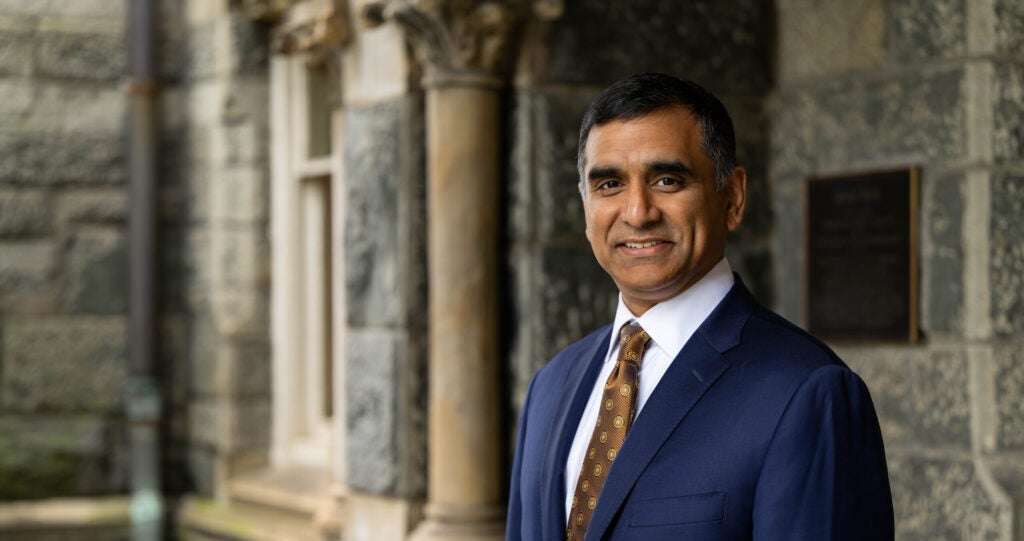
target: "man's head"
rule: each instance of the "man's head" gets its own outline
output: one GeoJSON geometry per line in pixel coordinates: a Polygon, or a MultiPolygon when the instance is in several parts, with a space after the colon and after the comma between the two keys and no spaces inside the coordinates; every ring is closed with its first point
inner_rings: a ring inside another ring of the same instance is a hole
{"type": "Polygon", "coordinates": [[[715,176],[718,189],[723,187],[737,165],[734,129],[729,113],[724,106],[716,97],[699,85],[691,81],[660,73],[644,73],[628,77],[606,88],[593,102],[584,115],[579,137],[577,162],[580,192],[584,189],[585,148],[592,128],[614,120],[628,120],[640,117],[660,109],[679,107],[689,110],[696,118],[701,129],[703,152],[715,163],[715,176]]]}
{"type": "Polygon", "coordinates": [[[618,82],[600,95],[584,117],[581,133],[579,166],[588,237],[597,260],[616,282],[627,306],[638,316],[656,304],[680,294],[705,275],[724,255],[726,232],[737,228],[741,222],[745,200],[746,175],[744,169],[735,165],[734,134],[727,111],[718,100],[694,83],[659,74],[643,74],[618,82]]]}

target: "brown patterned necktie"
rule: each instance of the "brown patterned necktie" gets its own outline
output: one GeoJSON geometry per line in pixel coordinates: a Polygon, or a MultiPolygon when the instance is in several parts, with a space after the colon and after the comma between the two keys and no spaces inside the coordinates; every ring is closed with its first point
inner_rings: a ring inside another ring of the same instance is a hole
{"type": "Polygon", "coordinates": [[[623,325],[620,334],[620,351],[615,365],[605,385],[595,428],[589,443],[574,494],[570,515],[568,519],[567,537],[568,541],[583,541],[600,493],[610,468],[625,439],[634,417],[641,358],[650,337],[638,324],[623,325]]]}

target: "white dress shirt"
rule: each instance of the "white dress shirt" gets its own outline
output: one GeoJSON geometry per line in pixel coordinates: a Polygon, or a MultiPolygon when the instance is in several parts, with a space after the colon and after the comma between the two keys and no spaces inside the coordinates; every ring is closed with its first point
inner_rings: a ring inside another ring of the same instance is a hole
{"type": "Polygon", "coordinates": [[[605,383],[613,369],[619,348],[619,330],[625,324],[635,321],[652,337],[643,355],[639,375],[639,392],[636,398],[636,418],[640,416],[646,402],[672,362],[696,330],[712,312],[733,286],[734,280],[731,267],[726,259],[722,258],[708,273],[692,286],[673,298],[655,305],[638,318],[631,313],[624,303],[620,292],[608,351],[577,428],[565,467],[565,503],[566,517],[570,516],[571,505],[587,446],[592,436],[605,383]]]}

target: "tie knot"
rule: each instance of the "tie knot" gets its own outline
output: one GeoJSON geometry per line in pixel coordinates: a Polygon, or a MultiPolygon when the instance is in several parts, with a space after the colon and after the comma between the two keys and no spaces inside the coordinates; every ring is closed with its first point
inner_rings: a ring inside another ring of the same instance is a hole
{"type": "Polygon", "coordinates": [[[650,339],[648,333],[642,329],[639,325],[634,323],[623,326],[620,332],[620,358],[638,364],[643,353],[645,347],[650,339]]]}

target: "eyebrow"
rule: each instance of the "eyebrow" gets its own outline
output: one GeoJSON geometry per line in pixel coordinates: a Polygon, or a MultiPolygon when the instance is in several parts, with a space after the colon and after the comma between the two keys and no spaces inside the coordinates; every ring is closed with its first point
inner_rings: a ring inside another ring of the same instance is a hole
{"type": "Polygon", "coordinates": [[[653,171],[678,174],[682,176],[695,176],[693,170],[680,161],[673,160],[675,161],[661,161],[651,162],[646,165],[646,169],[653,171]]]}
{"type": "Polygon", "coordinates": [[[622,170],[615,167],[595,167],[590,170],[587,175],[588,180],[592,182],[604,178],[617,176],[621,176],[622,170]]]}
{"type": "MultiPolygon", "coordinates": [[[[680,161],[676,160],[670,161],[657,161],[646,163],[645,170],[663,173],[674,173],[683,176],[696,176],[692,169],[680,161]]],[[[587,179],[592,182],[603,178],[621,176],[622,170],[616,167],[595,167],[588,172],[587,179]]]]}

